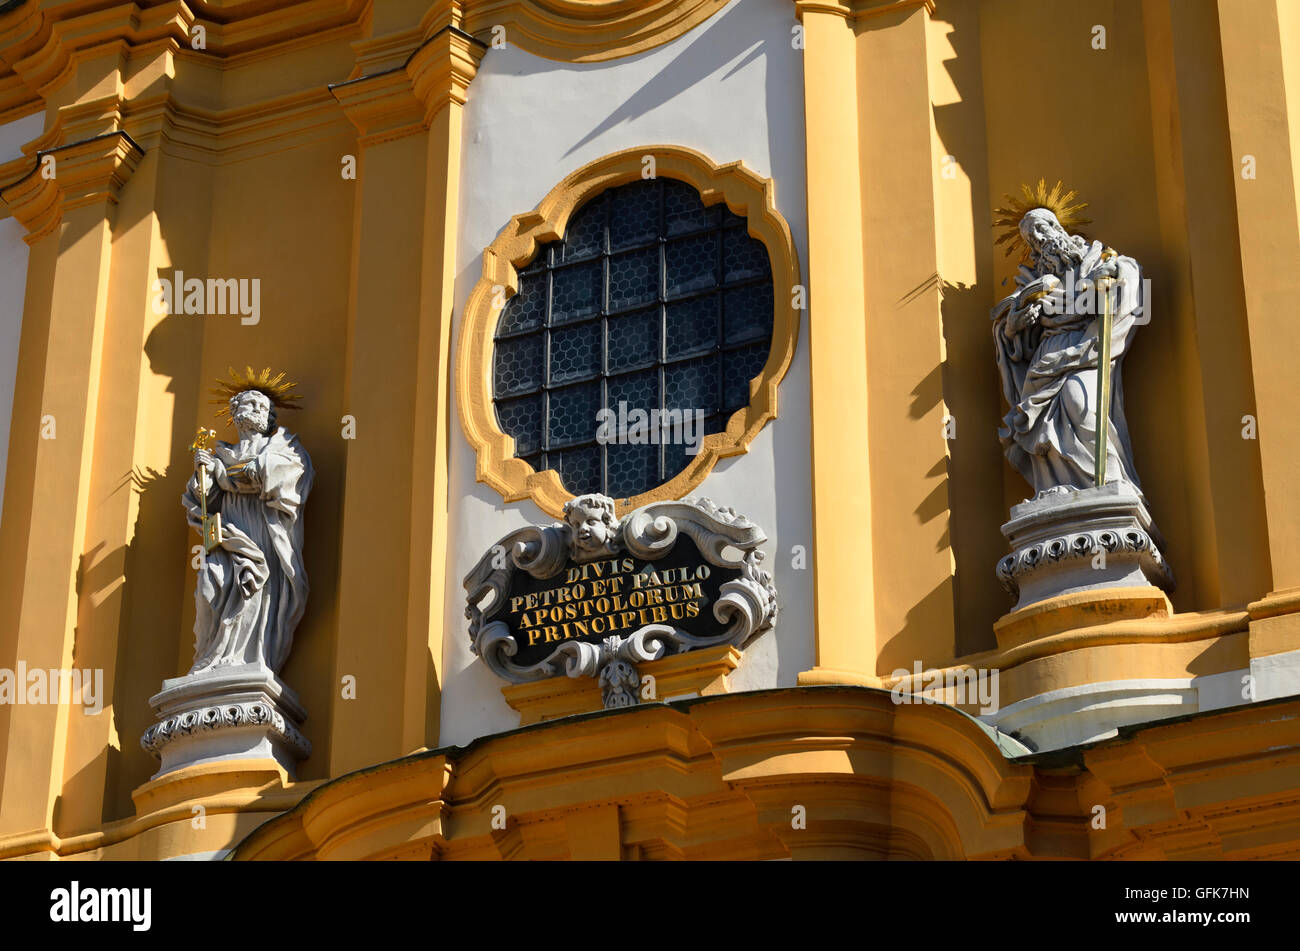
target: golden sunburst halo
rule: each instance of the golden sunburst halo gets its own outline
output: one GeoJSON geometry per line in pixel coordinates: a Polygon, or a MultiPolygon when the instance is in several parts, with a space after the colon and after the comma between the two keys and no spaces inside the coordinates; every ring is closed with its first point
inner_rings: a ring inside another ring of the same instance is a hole
{"type": "Polygon", "coordinates": [[[1041,208],[1051,211],[1068,234],[1077,234],[1080,226],[1090,223],[1091,219],[1083,218],[1080,214],[1087,206],[1087,202],[1074,202],[1078,195],[1074,190],[1066,191],[1062,182],[1058,181],[1049,191],[1044,179],[1040,178],[1036,188],[1021,184],[1021,196],[1004,195],[1005,205],[994,210],[993,229],[999,233],[995,245],[1007,244],[1006,254],[1011,255],[1018,252],[1022,262],[1028,263],[1031,257],[1031,250],[1020,233],[1019,226],[1024,215],[1034,209],[1041,208]]]}
{"type": "Polygon", "coordinates": [[[283,409],[298,409],[292,404],[303,397],[288,392],[298,385],[294,382],[284,382],[285,373],[281,372],[273,376],[271,368],[267,367],[259,373],[247,366],[243,373],[239,373],[232,368],[228,368],[229,380],[218,380],[215,388],[211,391],[215,398],[210,401],[214,404],[220,404],[222,408],[216,412],[217,417],[229,416],[229,401],[239,393],[252,390],[263,393],[276,408],[283,409]]]}

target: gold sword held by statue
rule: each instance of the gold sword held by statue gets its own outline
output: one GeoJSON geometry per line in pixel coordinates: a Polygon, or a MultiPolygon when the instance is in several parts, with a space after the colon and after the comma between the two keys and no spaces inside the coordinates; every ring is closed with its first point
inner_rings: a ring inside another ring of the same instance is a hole
{"type": "MultiPolygon", "coordinates": [[[[1095,486],[1104,486],[1108,444],[1109,413],[1111,401],[1111,342],[1114,314],[1112,290],[1118,282],[1115,277],[1103,276],[1097,279],[1097,290],[1101,297],[1102,309],[1098,319],[1098,367],[1095,460],[1095,486]]],[[[1103,250],[1101,258],[1104,265],[1116,260],[1117,253],[1110,247],[1103,250]]]]}
{"type": "MultiPolygon", "coordinates": [[[[205,554],[219,545],[221,540],[220,513],[214,513],[209,517],[206,508],[206,497],[208,493],[207,478],[207,466],[199,466],[198,485],[200,496],[201,520],[201,532],[205,554]]],[[[199,427],[190,448],[191,452],[209,449],[215,440],[215,430],[199,427]]]]}

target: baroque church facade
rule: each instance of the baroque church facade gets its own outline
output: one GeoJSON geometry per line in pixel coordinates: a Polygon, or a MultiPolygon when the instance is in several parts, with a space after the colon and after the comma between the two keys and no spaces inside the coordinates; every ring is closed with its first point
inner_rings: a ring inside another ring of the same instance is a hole
{"type": "Polygon", "coordinates": [[[1300,857],[1300,416],[1295,411],[1300,223],[1300,9],[1290,0],[1035,3],[1026,0],[206,0],[4,0],[0,19],[0,859],[1263,859],[1300,857]]]}

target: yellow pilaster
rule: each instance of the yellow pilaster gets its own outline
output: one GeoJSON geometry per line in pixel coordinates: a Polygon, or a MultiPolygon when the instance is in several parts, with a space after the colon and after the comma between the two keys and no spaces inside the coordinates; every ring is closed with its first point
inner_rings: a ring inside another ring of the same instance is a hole
{"type": "Polygon", "coordinates": [[[1300,585],[1300,473],[1295,466],[1295,449],[1300,443],[1300,413],[1296,413],[1295,353],[1300,352],[1300,325],[1293,316],[1300,289],[1300,239],[1278,0],[1220,0],[1218,6],[1229,136],[1231,143],[1241,257],[1273,585],[1274,591],[1300,585]]]}
{"type": "MultiPolygon", "coordinates": [[[[10,444],[31,454],[31,482],[7,485],[7,492],[26,494],[13,508],[26,510],[28,519],[4,519],[2,545],[21,544],[21,568],[4,586],[0,622],[14,632],[1,663],[11,668],[70,669],[73,665],[83,547],[91,498],[97,404],[100,398],[117,193],[143,154],[138,145],[122,132],[109,131],[55,148],[55,175],[46,179],[38,172],[5,190],[4,200],[28,230],[33,271],[49,274],[48,316],[31,314],[36,326],[44,328],[43,364],[21,368],[27,386],[39,392],[37,430],[15,434],[10,444]]],[[[62,787],[70,705],[45,703],[9,709],[3,778],[0,790],[0,832],[21,832],[52,828],[62,787]]],[[[37,290],[28,298],[37,307],[47,300],[37,290]]],[[[24,353],[37,354],[36,342],[26,338],[24,353]]]]}
{"type": "Polygon", "coordinates": [[[1155,318],[1173,324],[1172,365],[1180,385],[1178,405],[1186,420],[1178,446],[1190,520],[1163,528],[1168,538],[1184,534],[1180,547],[1191,568],[1179,581],[1179,591],[1192,605],[1244,605],[1268,588],[1269,556],[1258,442],[1243,438],[1243,417],[1255,410],[1233,184],[1236,168],[1227,132],[1217,16],[1212,4],[1180,4],[1166,0],[1146,0],[1142,9],[1151,98],[1153,160],[1161,243],[1168,262],[1167,278],[1155,290],[1155,318]]]}
{"type": "Polygon", "coordinates": [[[360,133],[353,269],[353,296],[350,305],[347,413],[355,417],[358,437],[349,446],[343,520],[339,633],[334,682],[355,677],[356,699],[336,698],[330,738],[330,772],[335,774],[437,743],[445,561],[450,324],[454,273],[462,106],[484,47],[454,26],[443,26],[415,51],[402,70],[362,78],[333,88],[336,97],[360,133]],[[367,446],[397,448],[396,458],[370,450],[367,446]]]}
{"type": "Polygon", "coordinates": [[[923,0],[801,2],[795,4],[804,32],[804,87],[807,145],[812,448],[817,667],[800,675],[800,683],[865,682],[884,668],[917,659],[952,656],[954,648],[941,377],[936,368],[942,360],[933,163],[929,161],[933,131],[929,101],[926,16],[931,5],[923,0]],[[878,545],[911,547],[897,557],[878,562],[871,552],[878,545]]]}
{"type": "Polygon", "coordinates": [[[850,9],[842,3],[796,2],[796,9],[803,26],[809,260],[808,274],[813,534],[816,647],[816,668],[800,674],[800,683],[858,682],[874,673],[876,653],[874,562],[870,540],[872,525],[872,476],[869,453],[865,302],[862,269],[861,193],[855,41],[850,9]]]}
{"type": "Polygon", "coordinates": [[[945,426],[944,379],[945,349],[940,307],[941,267],[938,251],[936,189],[940,181],[941,156],[933,154],[934,127],[931,104],[928,6],[925,2],[856,2],[858,141],[861,157],[863,255],[872,503],[872,544],[887,556],[874,561],[877,674],[910,667],[918,659],[927,665],[955,655],[952,551],[949,537],[948,448],[945,426]]]}

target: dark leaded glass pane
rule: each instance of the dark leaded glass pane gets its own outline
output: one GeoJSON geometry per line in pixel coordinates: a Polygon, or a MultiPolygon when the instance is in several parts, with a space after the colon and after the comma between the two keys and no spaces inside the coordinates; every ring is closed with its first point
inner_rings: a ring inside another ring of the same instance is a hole
{"type": "Polygon", "coordinates": [[[545,317],[548,274],[543,271],[532,275],[520,275],[518,292],[507,301],[498,323],[497,334],[502,335],[524,332],[540,328],[545,317]]]}
{"type": "Polygon", "coordinates": [[[494,396],[498,399],[522,394],[540,388],[543,383],[544,360],[543,337],[539,334],[499,341],[496,345],[494,368],[494,396]]]}
{"type": "Polygon", "coordinates": [[[563,267],[552,272],[553,294],[551,313],[551,323],[556,324],[569,322],[598,314],[602,299],[603,263],[598,259],[591,262],[563,267]]]}
{"type": "Polygon", "coordinates": [[[606,447],[608,475],[608,494],[615,498],[624,498],[636,495],[662,482],[659,471],[659,459],[660,445],[611,444],[606,447]]]}
{"type": "Polygon", "coordinates": [[[773,324],[773,290],[770,282],[730,289],[724,291],[724,343],[731,344],[770,338],[773,324]]]}
{"type": "Polygon", "coordinates": [[[693,460],[694,456],[687,453],[688,445],[683,441],[687,436],[694,442],[700,438],[700,433],[692,416],[686,423],[686,427],[679,433],[671,431],[664,438],[664,470],[666,477],[671,477],[682,471],[693,460]]]}
{"type": "Polygon", "coordinates": [[[699,409],[708,414],[718,411],[717,380],[717,361],[715,356],[671,365],[665,368],[665,383],[664,406],[671,409],[699,409]]]}
{"type": "Polygon", "coordinates": [[[717,294],[710,294],[703,296],[666,304],[665,342],[667,359],[711,351],[716,344],[718,328],[717,323],[717,294]]]}
{"type": "Polygon", "coordinates": [[[658,181],[643,181],[624,186],[613,191],[609,230],[611,252],[653,241],[658,237],[660,215],[658,181]]]}
{"type": "Polygon", "coordinates": [[[705,208],[699,195],[694,188],[687,184],[664,178],[665,232],[668,237],[700,230],[714,225],[719,221],[720,207],[705,208]]]}
{"type": "Polygon", "coordinates": [[[537,451],[541,445],[542,417],[542,395],[538,395],[515,400],[497,402],[498,420],[504,433],[513,437],[515,441],[517,455],[527,455],[537,451]]]}
{"type": "Polygon", "coordinates": [[[592,492],[599,492],[601,488],[601,446],[595,445],[551,454],[550,464],[559,472],[562,483],[567,490],[575,495],[592,492]]]}
{"type": "Polygon", "coordinates": [[[626,410],[639,409],[647,411],[660,408],[659,387],[659,371],[656,369],[610,378],[607,383],[608,397],[606,405],[617,414],[620,403],[624,403],[626,410]]]}
{"type": "Polygon", "coordinates": [[[594,442],[598,424],[596,418],[597,413],[601,407],[601,385],[599,381],[560,388],[550,393],[549,425],[549,448],[555,448],[582,442],[594,442]]]}
{"type": "Polygon", "coordinates": [[[608,322],[608,372],[613,373],[654,365],[659,358],[660,312],[658,307],[610,318],[608,322]]]}
{"type": "Polygon", "coordinates": [[[671,241],[665,246],[666,294],[669,298],[680,296],[690,292],[710,288],[716,285],[718,233],[713,232],[693,237],[671,241]]]}
{"type": "Polygon", "coordinates": [[[746,233],[746,222],[719,203],[707,209],[693,187],[669,178],[612,188],[583,207],[568,222],[565,238],[543,247],[520,272],[518,293],[508,302],[499,322],[493,367],[494,399],[502,429],[516,439],[516,454],[539,471],[554,469],[569,492],[602,491],[620,499],[640,494],[680,472],[694,457],[685,450],[707,434],[722,431],[731,413],[749,403],[749,383],[767,361],[773,320],[773,288],[767,248],[746,233]],[[625,418],[634,412],[647,427],[651,410],[688,413],[686,429],[656,433],[656,441],[633,444],[616,432],[620,403],[625,418]],[[604,405],[615,414],[612,442],[597,443],[597,413],[604,405]],[[704,414],[702,430],[696,426],[695,410],[704,414]]]}
{"type": "Polygon", "coordinates": [[[743,228],[734,228],[724,232],[724,279],[728,282],[764,276],[768,273],[770,266],[766,248],[761,242],[749,236],[743,228]]]}
{"type": "Polygon", "coordinates": [[[738,224],[742,226],[747,225],[746,219],[733,213],[724,205],[719,205],[721,219],[720,226],[725,228],[738,224]]]}
{"type": "Polygon", "coordinates": [[[723,357],[723,375],[725,387],[725,410],[733,411],[747,405],[749,401],[749,381],[760,373],[769,355],[769,346],[767,343],[725,353],[723,357]]]}
{"type": "Polygon", "coordinates": [[[604,232],[606,212],[606,196],[602,195],[581,208],[570,221],[563,241],[557,244],[557,252],[555,264],[589,258],[604,251],[604,232]]]}
{"type": "Polygon", "coordinates": [[[598,320],[575,326],[558,328],[551,332],[550,373],[550,384],[573,382],[593,377],[601,372],[602,352],[602,335],[601,324],[598,320]]]}
{"type": "Polygon", "coordinates": [[[609,307],[611,311],[620,311],[657,300],[659,291],[660,263],[659,247],[655,246],[619,255],[611,255],[609,262],[609,307]]]}

